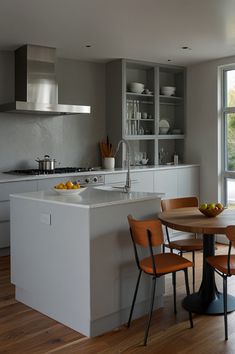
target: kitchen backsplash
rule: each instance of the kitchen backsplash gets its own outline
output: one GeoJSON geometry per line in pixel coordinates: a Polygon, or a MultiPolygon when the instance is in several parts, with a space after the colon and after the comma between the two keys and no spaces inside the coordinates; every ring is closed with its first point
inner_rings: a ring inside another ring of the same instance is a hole
{"type": "MultiPolygon", "coordinates": [[[[57,66],[59,89],[59,99],[60,103],[91,105],[91,115],[59,116],[37,116],[20,114],[0,113],[0,171],[15,168],[37,168],[36,158],[48,154],[57,160],[57,165],[68,166],[96,166],[101,164],[98,143],[105,135],[105,65],[96,63],[80,62],[75,60],[65,59],[58,59],[57,66]]],[[[5,103],[13,100],[14,96],[14,59],[13,52],[0,52],[0,103],[5,103]]]]}

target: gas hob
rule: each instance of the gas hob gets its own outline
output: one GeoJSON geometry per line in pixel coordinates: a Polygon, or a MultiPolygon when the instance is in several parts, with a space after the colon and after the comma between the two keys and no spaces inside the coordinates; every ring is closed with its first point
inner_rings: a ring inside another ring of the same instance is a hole
{"type": "Polygon", "coordinates": [[[81,172],[87,172],[96,171],[100,170],[98,168],[88,167],[89,168],[81,167],[60,167],[52,170],[48,170],[30,169],[22,169],[12,170],[4,172],[4,173],[18,175],[40,175],[57,174],[61,174],[81,172]]]}

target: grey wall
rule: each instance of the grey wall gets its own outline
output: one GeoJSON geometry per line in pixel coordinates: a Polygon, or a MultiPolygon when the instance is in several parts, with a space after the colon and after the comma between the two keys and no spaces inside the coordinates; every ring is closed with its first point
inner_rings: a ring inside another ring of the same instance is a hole
{"type": "MultiPolygon", "coordinates": [[[[59,103],[65,103],[91,105],[92,113],[88,115],[60,116],[50,117],[34,115],[0,113],[0,170],[16,168],[37,168],[37,164],[34,160],[38,157],[42,158],[45,154],[49,154],[64,166],[96,166],[101,164],[99,150],[98,142],[105,137],[105,65],[101,64],[82,62],[66,59],[58,59],[57,63],[57,67],[59,90],[59,103]]],[[[13,100],[14,94],[14,57],[12,52],[0,52],[0,103],[5,103],[13,100]]]]}
{"type": "Polygon", "coordinates": [[[223,65],[231,64],[235,64],[235,57],[220,59],[221,60],[212,61],[189,67],[187,71],[187,131],[185,148],[186,160],[194,163],[199,163],[201,167],[200,180],[200,190],[201,202],[221,200],[221,170],[220,166],[221,148],[221,126],[218,102],[220,95],[217,78],[218,78],[218,68],[223,65]]]}

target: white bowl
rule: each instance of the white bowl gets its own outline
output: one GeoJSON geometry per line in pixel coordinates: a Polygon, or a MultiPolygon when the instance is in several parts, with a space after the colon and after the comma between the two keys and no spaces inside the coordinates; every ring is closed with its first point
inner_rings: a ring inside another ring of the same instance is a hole
{"type": "Polygon", "coordinates": [[[53,190],[57,193],[61,195],[74,195],[79,194],[86,190],[88,188],[86,187],[81,187],[78,189],[61,189],[53,188],[53,190]]]}
{"type": "Polygon", "coordinates": [[[131,82],[131,84],[130,82],[128,86],[130,91],[131,92],[136,93],[140,93],[139,94],[143,92],[144,90],[144,84],[135,82],[131,82]]]}
{"type": "Polygon", "coordinates": [[[164,86],[162,87],[161,88],[161,93],[164,95],[170,96],[175,94],[176,88],[177,87],[169,86],[164,86]]]}
{"type": "Polygon", "coordinates": [[[159,127],[159,134],[167,134],[169,130],[169,127],[159,127]]]}

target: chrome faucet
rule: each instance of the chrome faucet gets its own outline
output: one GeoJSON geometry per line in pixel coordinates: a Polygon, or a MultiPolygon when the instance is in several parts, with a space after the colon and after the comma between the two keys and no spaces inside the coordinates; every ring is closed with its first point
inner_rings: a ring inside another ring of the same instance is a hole
{"type": "Polygon", "coordinates": [[[131,186],[130,169],[130,146],[128,141],[124,139],[121,139],[118,144],[115,154],[115,157],[118,152],[121,144],[122,143],[124,143],[126,146],[127,165],[127,169],[126,182],[125,186],[123,188],[125,193],[126,193],[130,192],[131,186]]]}

